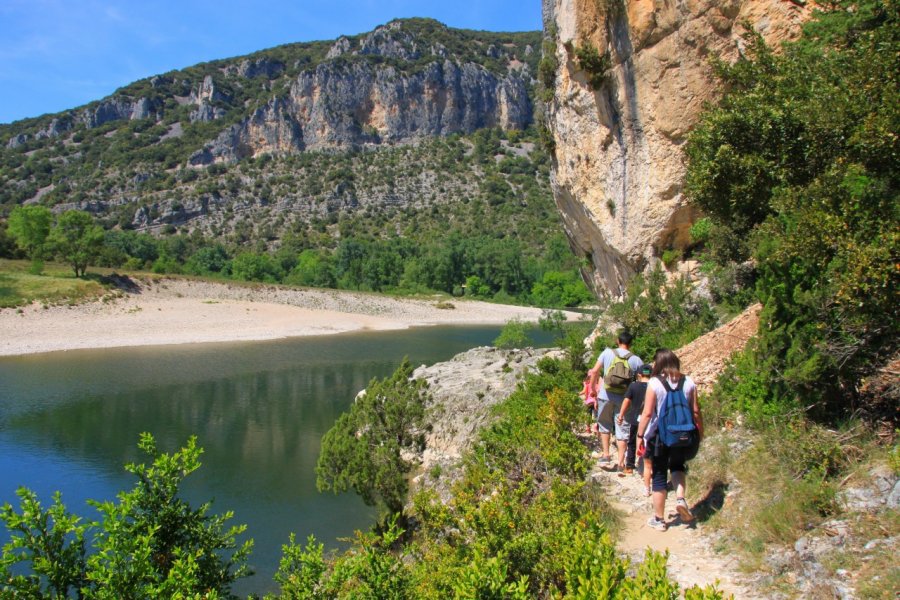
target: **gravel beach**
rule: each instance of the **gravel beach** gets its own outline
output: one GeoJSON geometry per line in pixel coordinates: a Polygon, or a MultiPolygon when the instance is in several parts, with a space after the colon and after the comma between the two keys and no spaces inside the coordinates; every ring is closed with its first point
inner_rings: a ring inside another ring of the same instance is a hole
{"type": "MultiPolygon", "coordinates": [[[[77,349],[274,339],[367,330],[391,330],[430,325],[451,325],[502,324],[514,318],[535,322],[541,315],[541,309],[454,299],[398,299],[375,294],[315,289],[294,289],[276,286],[246,285],[163,278],[129,281],[125,290],[96,301],[77,305],[44,306],[36,303],[25,308],[0,310],[0,356],[18,355],[77,349]]],[[[567,313],[568,319],[578,319],[577,313],[567,313]]]]}

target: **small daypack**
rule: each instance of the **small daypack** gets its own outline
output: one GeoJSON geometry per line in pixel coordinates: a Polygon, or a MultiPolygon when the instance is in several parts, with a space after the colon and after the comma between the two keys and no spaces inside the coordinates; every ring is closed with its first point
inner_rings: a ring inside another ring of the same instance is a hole
{"type": "Polygon", "coordinates": [[[584,406],[596,406],[597,396],[591,388],[590,382],[590,378],[586,378],[583,383],[583,388],[581,394],[583,400],[584,406]]]}
{"type": "Polygon", "coordinates": [[[696,427],[694,423],[691,408],[684,392],[685,377],[682,375],[676,387],[672,388],[665,376],[659,378],[666,390],[666,395],[658,414],[657,428],[660,441],[666,446],[672,448],[682,448],[694,445],[696,434],[696,427]]]}
{"type": "Polygon", "coordinates": [[[607,391],[619,394],[624,394],[628,386],[634,379],[634,373],[627,360],[634,355],[629,351],[623,356],[619,356],[617,352],[613,350],[614,359],[604,374],[603,378],[604,382],[604,386],[607,391]]]}

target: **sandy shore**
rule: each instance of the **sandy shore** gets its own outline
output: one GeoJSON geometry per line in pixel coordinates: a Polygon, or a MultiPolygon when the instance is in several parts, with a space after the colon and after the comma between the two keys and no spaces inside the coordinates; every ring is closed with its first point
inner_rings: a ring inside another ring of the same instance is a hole
{"type": "MultiPolygon", "coordinates": [[[[134,281],[127,292],[103,300],[75,306],[42,306],[38,304],[19,310],[7,309],[0,311],[0,356],[18,355],[77,349],[274,339],[367,330],[393,330],[426,325],[502,324],[513,318],[536,321],[542,310],[455,299],[449,302],[453,308],[439,308],[439,301],[399,299],[370,294],[328,290],[294,290],[271,286],[254,287],[173,279],[134,281]]],[[[579,316],[571,313],[568,318],[575,319],[579,316]]]]}

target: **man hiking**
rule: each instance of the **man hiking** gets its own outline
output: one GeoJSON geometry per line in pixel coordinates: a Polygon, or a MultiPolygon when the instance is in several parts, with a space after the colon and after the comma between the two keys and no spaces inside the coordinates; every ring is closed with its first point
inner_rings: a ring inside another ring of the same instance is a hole
{"type": "MultiPolygon", "coordinates": [[[[633,339],[632,334],[626,330],[620,333],[617,338],[618,348],[607,348],[600,354],[594,367],[588,371],[592,389],[598,389],[597,419],[600,435],[602,453],[599,462],[602,466],[611,464],[610,449],[610,436],[615,429],[614,418],[620,411],[624,395],[636,372],[643,364],[642,359],[631,353],[630,349],[633,339]]],[[[620,457],[624,457],[628,434],[623,429],[617,437],[620,457]]]]}

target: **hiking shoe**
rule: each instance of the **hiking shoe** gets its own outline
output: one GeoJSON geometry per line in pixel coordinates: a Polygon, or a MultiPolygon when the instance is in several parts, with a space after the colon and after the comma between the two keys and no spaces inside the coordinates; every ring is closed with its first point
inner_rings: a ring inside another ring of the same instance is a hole
{"type": "Polygon", "coordinates": [[[682,522],[688,523],[694,520],[694,517],[691,512],[685,499],[683,498],[678,498],[675,507],[677,512],[680,517],[682,522]]]}
{"type": "Polygon", "coordinates": [[[623,471],[624,475],[632,475],[634,472],[634,468],[629,467],[625,467],[623,471]]]}
{"type": "Polygon", "coordinates": [[[610,456],[605,456],[601,455],[598,461],[598,463],[602,465],[604,464],[608,464],[612,462],[610,456]]]}
{"type": "Polygon", "coordinates": [[[659,518],[654,515],[647,521],[647,526],[653,529],[664,532],[667,530],[667,525],[665,521],[659,518]]]}

